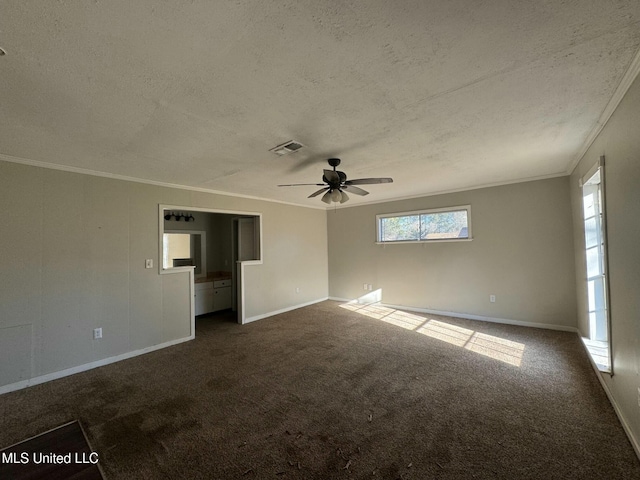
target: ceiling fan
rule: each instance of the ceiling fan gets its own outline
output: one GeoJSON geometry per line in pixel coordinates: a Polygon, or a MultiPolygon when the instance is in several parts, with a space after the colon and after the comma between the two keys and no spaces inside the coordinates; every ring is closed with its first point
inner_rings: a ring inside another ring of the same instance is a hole
{"type": "Polygon", "coordinates": [[[349,198],[345,191],[361,196],[368,195],[369,192],[354,185],[390,183],[394,182],[392,178],[365,178],[349,180],[344,172],[338,171],[335,169],[342,161],[338,158],[331,158],[327,161],[334,170],[324,169],[322,179],[324,183],[310,184],[296,184],[278,185],[279,187],[290,186],[307,186],[312,185],[325,187],[311,194],[308,198],[313,198],[325,192],[321,199],[325,203],[329,204],[332,202],[341,203],[345,203],[349,198]]]}

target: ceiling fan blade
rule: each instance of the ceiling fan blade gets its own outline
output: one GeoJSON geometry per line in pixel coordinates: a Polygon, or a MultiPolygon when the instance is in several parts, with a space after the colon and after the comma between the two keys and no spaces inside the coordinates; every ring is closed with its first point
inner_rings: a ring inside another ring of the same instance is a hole
{"type": "Polygon", "coordinates": [[[373,184],[392,183],[394,179],[390,178],[364,178],[360,179],[349,180],[345,182],[345,185],[356,185],[369,184],[373,184]]]}
{"type": "Polygon", "coordinates": [[[329,189],[324,195],[321,199],[324,203],[330,204],[331,202],[331,190],[329,189]]]}
{"type": "Polygon", "coordinates": [[[331,187],[325,187],[315,192],[307,197],[308,198],[312,198],[317,196],[321,193],[329,189],[331,187]]]}
{"type": "Polygon", "coordinates": [[[341,197],[340,204],[344,203],[349,200],[349,198],[347,194],[345,192],[341,191],[340,190],[341,197]]]}
{"type": "Polygon", "coordinates": [[[358,195],[364,196],[369,194],[369,192],[358,187],[350,185],[345,185],[341,188],[347,189],[351,193],[358,195]]]}
{"type": "Polygon", "coordinates": [[[322,186],[326,184],[318,183],[309,183],[307,184],[290,184],[276,185],[279,187],[298,186],[322,186]]]}
{"type": "Polygon", "coordinates": [[[336,171],[330,170],[325,169],[323,172],[324,172],[324,177],[327,181],[328,183],[333,184],[340,184],[341,180],[339,175],[336,171]]]}

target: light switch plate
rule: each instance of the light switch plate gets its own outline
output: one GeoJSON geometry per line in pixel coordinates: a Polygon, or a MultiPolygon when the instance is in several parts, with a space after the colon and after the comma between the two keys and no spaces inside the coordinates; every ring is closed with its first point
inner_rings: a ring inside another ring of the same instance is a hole
{"type": "Polygon", "coordinates": [[[145,264],[145,268],[150,269],[148,268],[153,268],[153,260],[151,259],[146,259],[145,264]]]}

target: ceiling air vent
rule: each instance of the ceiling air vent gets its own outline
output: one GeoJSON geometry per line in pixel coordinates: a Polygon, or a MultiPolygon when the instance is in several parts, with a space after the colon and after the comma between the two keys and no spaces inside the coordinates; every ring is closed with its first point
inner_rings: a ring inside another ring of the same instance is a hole
{"type": "Polygon", "coordinates": [[[304,147],[301,143],[294,141],[289,141],[285,143],[277,146],[269,150],[270,151],[280,156],[295,152],[304,147]]]}

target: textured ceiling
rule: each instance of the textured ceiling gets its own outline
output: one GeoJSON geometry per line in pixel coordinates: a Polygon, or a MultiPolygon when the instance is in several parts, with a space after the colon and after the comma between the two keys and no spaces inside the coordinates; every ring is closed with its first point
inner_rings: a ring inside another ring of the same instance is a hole
{"type": "Polygon", "coordinates": [[[318,197],[306,199],[315,187],[278,188],[276,184],[319,182],[328,157],[338,155],[349,178],[391,175],[395,183],[366,187],[372,194],[362,198],[352,196],[348,205],[565,174],[580,153],[640,47],[640,5],[638,1],[567,0],[515,1],[440,0],[344,2],[316,0],[232,1],[6,1],[0,5],[0,46],[8,53],[0,58],[0,158],[43,162],[123,176],[323,207],[318,197]],[[291,138],[306,145],[306,149],[280,158],[267,150],[291,138]]]}

